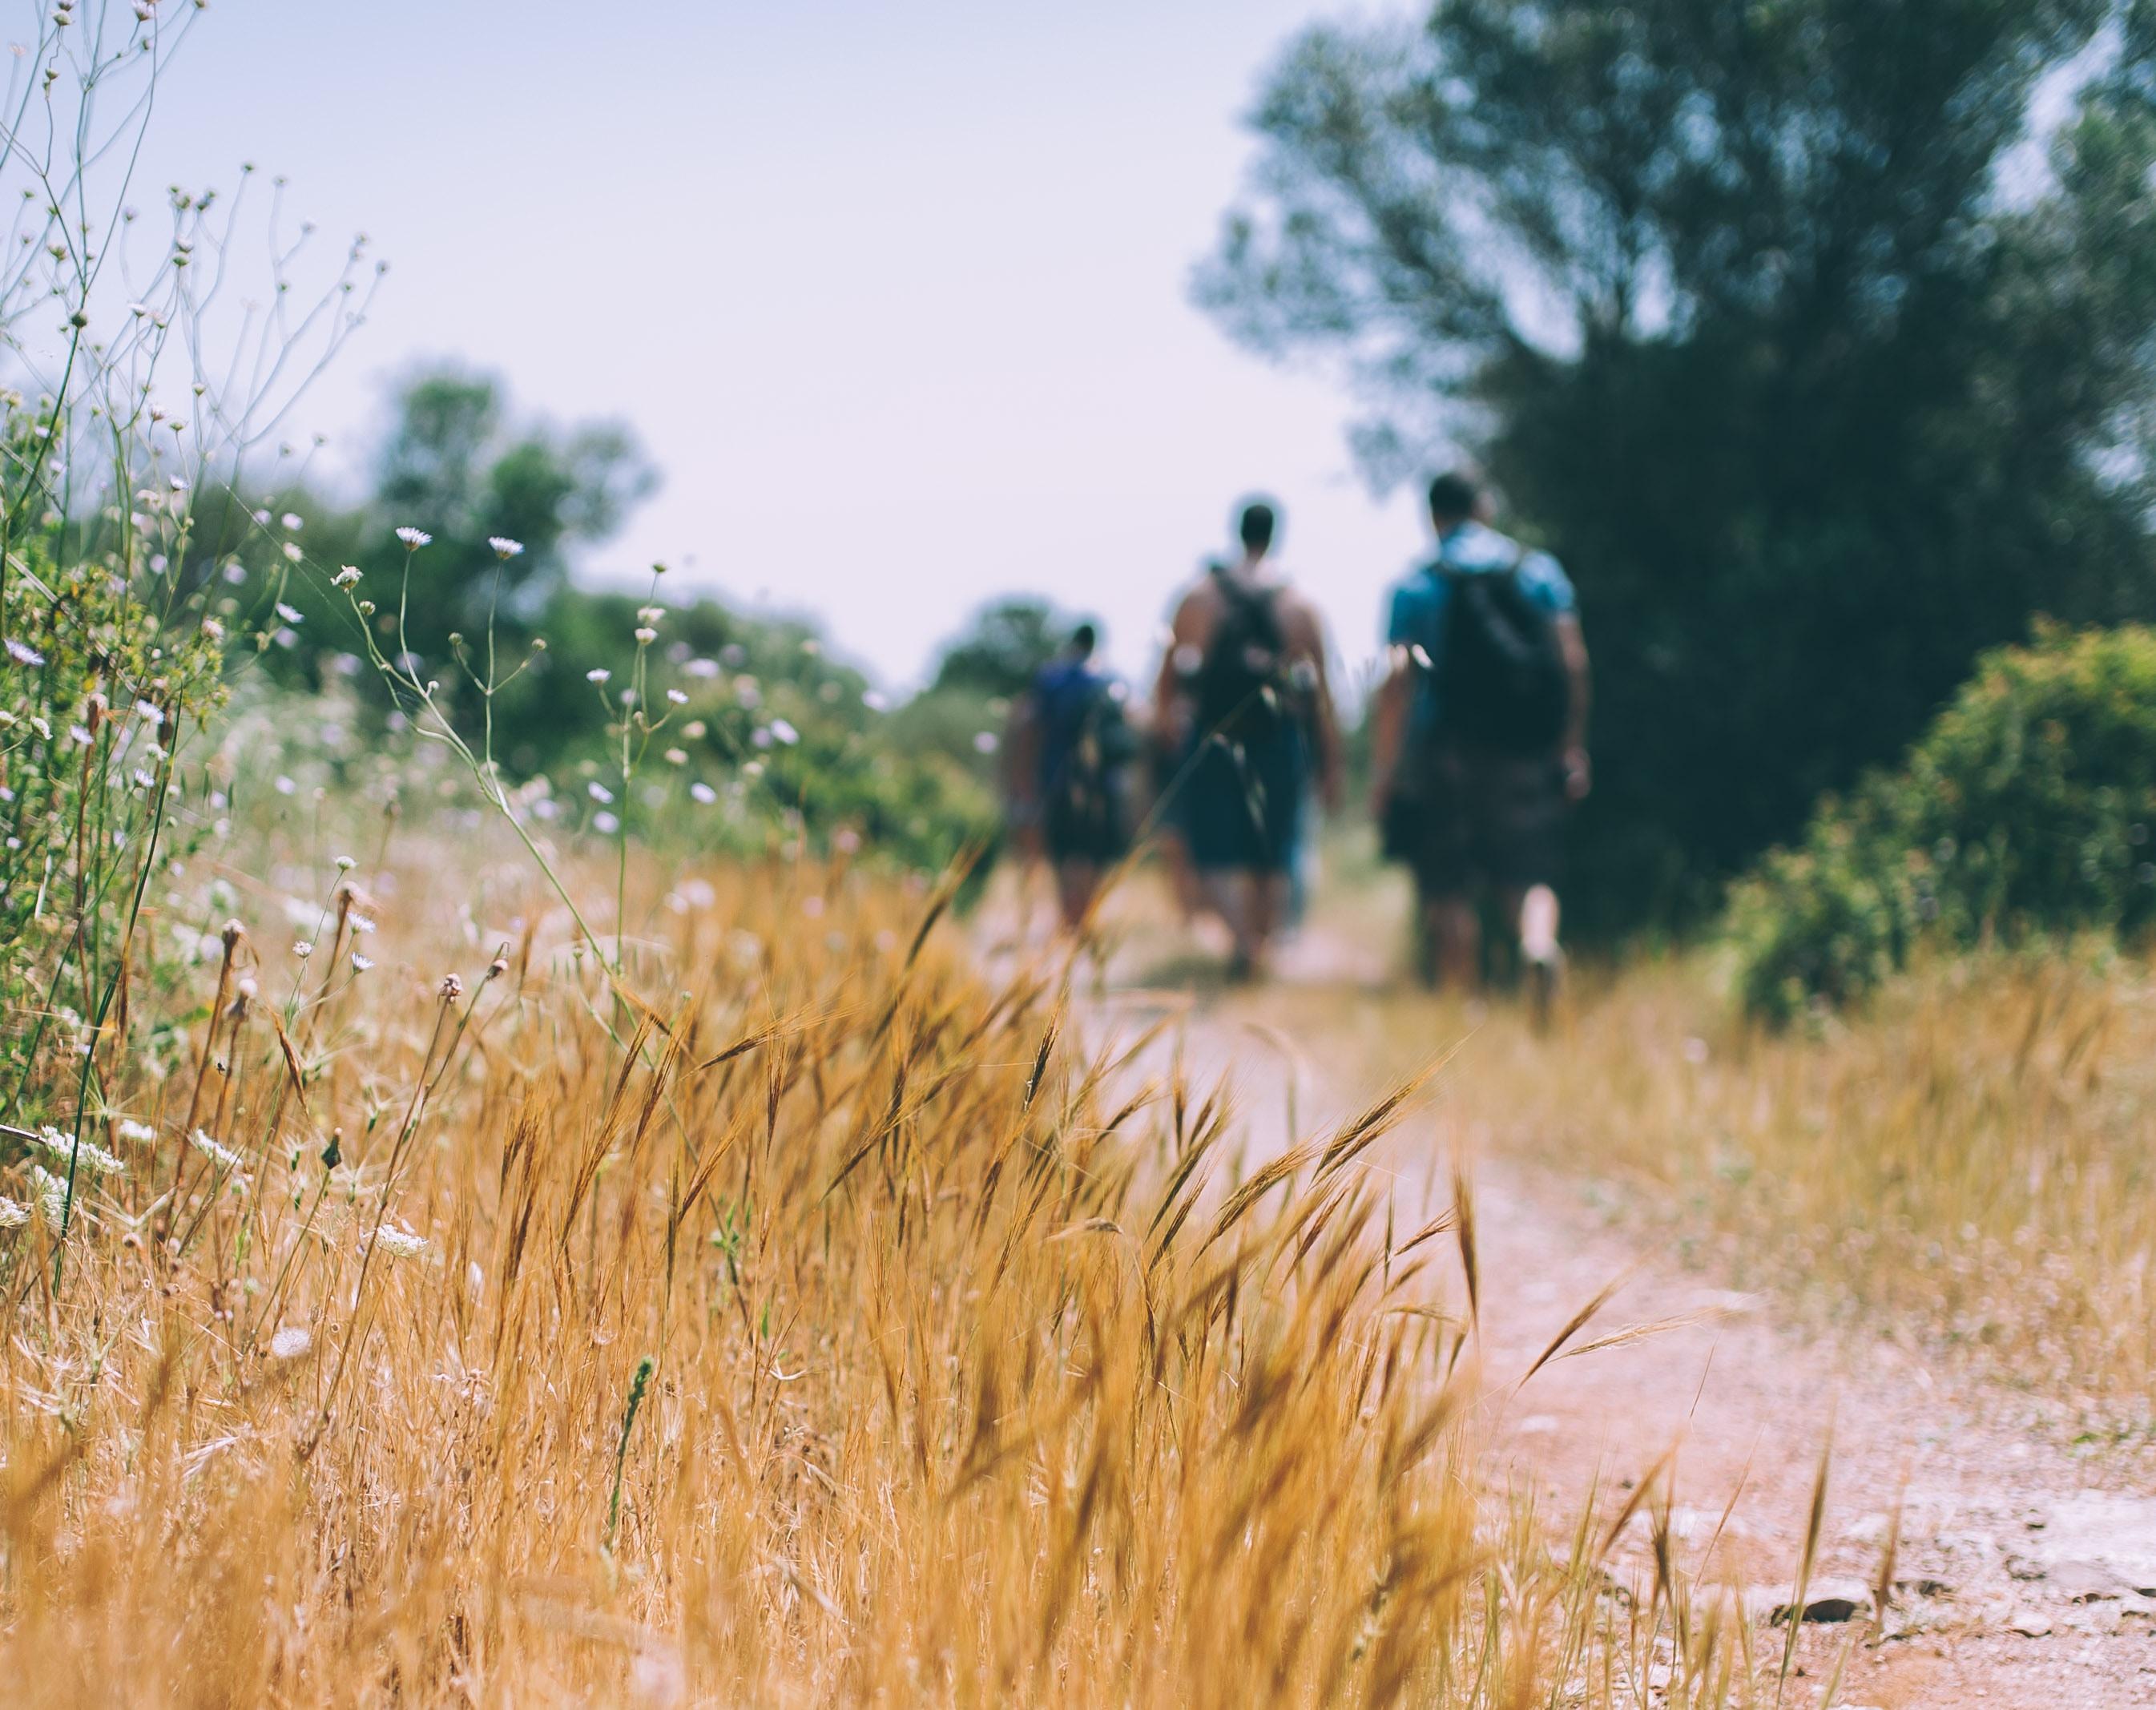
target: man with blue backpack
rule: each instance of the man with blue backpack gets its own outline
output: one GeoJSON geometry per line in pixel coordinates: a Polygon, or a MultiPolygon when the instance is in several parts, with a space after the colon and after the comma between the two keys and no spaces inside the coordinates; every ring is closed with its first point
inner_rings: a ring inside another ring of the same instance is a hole
{"type": "Polygon", "coordinates": [[[1586,795],[1591,781],[1584,738],[1590,675],[1573,586],[1554,557],[1527,548],[1489,526],[1490,501],[1475,477],[1455,471],[1433,480],[1428,498],[1438,551],[1394,589],[1388,628],[1389,670],[1379,690],[1373,718],[1373,807],[1388,857],[1409,865],[1416,881],[1424,978],[1472,989],[1481,974],[1481,900],[1487,892],[1514,935],[1538,1019],[1546,1019],[1563,969],[1558,937],[1563,827],[1570,807],[1586,795]]]}
{"type": "Polygon", "coordinates": [[[1096,665],[1097,632],[1092,623],[1081,623],[1065,648],[1041,668],[1014,711],[1009,743],[1014,823],[1032,827],[1055,874],[1065,927],[1075,932],[1084,927],[1104,871],[1128,851],[1132,768],[1138,745],[1125,714],[1125,686],[1096,665]]]}

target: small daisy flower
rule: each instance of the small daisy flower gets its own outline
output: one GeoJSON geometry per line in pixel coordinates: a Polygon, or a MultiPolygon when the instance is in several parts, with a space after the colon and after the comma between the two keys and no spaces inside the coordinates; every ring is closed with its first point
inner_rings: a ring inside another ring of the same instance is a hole
{"type": "Polygon", "coordinates": [[[526,548],[521,542],[505,537],[489,537],[486,542],[500,558],[505,561],[522,554],[526,548]]]}
{"type": "Polygon", "coordinates": [[[675,706],[685,706],[690,699],[686,692],[678,688],[670,688],[666,692],[666,698],[669,703],[675,706]]]}
{"type": "Polygon", "coordinates": [[[278,615],[287,623],[297,624],[304,621],[303,614],[285,603],[277,602],[274,608],[278,615]]]}
{"type": "Polygon", "coordinates": [[[593,668],[586,673],[587,680],[595,684],[603,685],[611,680],[611,671],[605,667],[593,668]]]}
{"type": "Polygon", "coordinates": [[[362,578],[362,573],[357,567],[347,565],[341,567],[332,578],[332,585],[339,588],[348,588],[356,585],[362,578]]]}
{"type": "Polygon", "coordinates": [[[27,667],[37,667],[45,664],[45,657],[20,640],[11,638],[5,642],[6,652],[10,659],[18,665],[27,667]]]}
{"type": "Polygon", "coordinates": [[[657,633],[655,629],[648,626],[640,626],[633,632],[634,641],[642,645],[649,645],[657,640],[657,633]]]}
{"type": "Polygon", "coordinates": [[[432,539],[431,535],[415,526],[399,526],[395,531],[396,538],[409,550],[415,551],[429,544],[432,539]]]}
{"type": "Polygon", "coordinates": [[[355,974],[364,973],[373,968],[376,964],[369,958],[356,952],[352,953],[350,959],[352,968],[355,974]]]}

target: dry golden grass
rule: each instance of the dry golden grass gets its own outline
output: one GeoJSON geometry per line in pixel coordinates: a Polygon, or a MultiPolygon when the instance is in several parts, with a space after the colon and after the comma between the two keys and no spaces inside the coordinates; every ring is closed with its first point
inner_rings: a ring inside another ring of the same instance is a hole
{"type": "Polygon", "coordinates": [[[2156,989],[2133,963],[2098,973],[2063,959],[1995,958],[1928,971],[1819,1032],[1772,1035],[1743,1024],[1700,959],[1683,958],[1587,977],[1558,1037],[1537,1040],[1503,1004],[1478,1026],[1456,1004],[1396,994],[1353,1001],[1281,993],[1276,1000],[1291,1029],[1322,1023],[1353,1051],[1357,1073],[1376,1074],[1465,1038],[1441,1089],[1440,1120],[1459,1137],[1616,1189],[1622,1208],[1737,1286],[1781,1291],[1834,1319],[1858,1316],[1969,1357],[1989,1375],[2043,1392],[2091,1428],[2144,1434],[2156,1428],[2156,989]]]}
{"type": "Polygon", "coordinates": [[[1472,1383],[1473,1341],[1435,1279],[1460,1263],[1453,1231],[1385,1232],[1357,1156],[1386,1124],[1382,1109],[1232,1192],[1225,1111],[1203,1090],[1146,1074],[1154,1054],[1087,1056],[1049,974],[986,983],[927,899],[846,875],[772,865],[682,884],[629,963],[647,1009],[608,989],[527,881],[456,847],[408,860],[361,980],[285,1012],[285,958],[255,970],[253,997],[193,1022],[187,1060],[116,1101],[158,1139],[109,1138],[129,1169],[97,1183],[59,1276],[43,1216],[8,1241],[0,1669],[11,1704],[1071,1703],[1629,1703],[1657,1654],[1681,1705],[1743,1697],[1749,1637],[1674,1586],[1638,1605],[1610,1600],[1596,1565],[1606,1517],[1558,1528],[1483,1487],[1460,1419],[1472,1383]],[[211,1158],[178,1144],[190,1108],[244,1163],[245,1192],[216,1191],[211,1158]],[[492,973],[492,919],[528,918],[492,973]],[[415,1254],[374,1243],[382,1225],[424,1238],[415,1254]]]}

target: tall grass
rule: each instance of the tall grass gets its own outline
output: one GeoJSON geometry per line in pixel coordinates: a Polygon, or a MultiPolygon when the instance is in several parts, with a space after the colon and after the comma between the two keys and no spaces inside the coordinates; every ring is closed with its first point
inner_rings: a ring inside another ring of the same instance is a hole
{"type": "MultiPolygon", "coordinates": [[[[2148,1140],[2156,1107],[2156,999],[2141,963],[2030,953],[1932,964],[1881,994],[1866,1011],[1804,1034],[1779,1035],[1738,1019],[1707,967],[1696,959],[1643,964],[1584,983],[1573,1024],[1556,1040],[1537,1041],[1502,1008],[1465,1043],[1445,1081],[1445,1120],[1494,1148],[1602,1185],[1677,1255],[1743,1286],[1804,1299],[1821,1316],[1917,1338],[1992,1378],[2051,1397],[2062,1420],[2096,1430],[2148,1432],[2156,1413],[2156,1160],[2148,1140]]],[[[1455,1006],[1408,1000],[1331,1027],[1363,1045],[1350,1058],[1360,1073],[1380,1073],[1471,1030],[1455,1006]]]]}
{"type": "Polygon", "coordinates": [[[98,1179],[63,1286],[46,1262],[59,1228],[42,1213],[5,1240],[4,1608],[0,1656],[14,1702],[833,1702],[863,1699],[1128,1703],[1618,1702],[1659,1655],[1690,1702],[1715,1702],[1743,1670],[1738,1633],[1671,1585],[1630,1610],[1604,1594],[1595,1524],[1568,1551],[1481,1482],[1462,1412],[1474,1389],[1472,1327],[1445,1302],[1460,1252],[1449,1216],[1419,1231],[1388,1230],[1360,1161],[1396,1112],[1386,1102],[1230,1192],[1228,1111],[1129,1042],[1092,1050],[1048,974],[985,984],[927,900],[855,876],[781,867],[716,872],[680,884],[629,956],[648,989],[676,994],[609,1033],[610,984],[570,919],[521,868],[450,867],[415,847],[398,880],[364,978],[319,977],[238,937],[186,1062],[127,1088],[113,1140],[126,1170],[98,1179]],[[525,919],[503,953],[459,916],[525,919]]]}

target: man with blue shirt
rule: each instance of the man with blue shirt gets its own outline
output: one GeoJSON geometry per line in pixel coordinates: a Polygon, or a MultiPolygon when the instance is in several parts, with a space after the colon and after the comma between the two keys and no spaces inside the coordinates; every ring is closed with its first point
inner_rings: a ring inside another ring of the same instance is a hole
{"type": "Polygon", "coordinates": [[[1424,936],[1424,976],[1471,989],[1481,975],[1480,896],[1488,891],[1515,932],[1538,1014],[1546,1014],[1563,967],[1558,937],[1563,826],[1569,806],[1586,796],[1590,776],[1584,741],[1589,670],[1573,587],[1554,557],[1527,548],[1489,526],[1490,502],[1476,478],[1457,471],[1437,477],[1428,492],[1437,553],[1394,589],[1388,625],[1389,669],[1373,711],[1373,806],[1389,854],[1414,871],[1424,936]]]}

